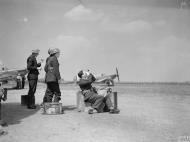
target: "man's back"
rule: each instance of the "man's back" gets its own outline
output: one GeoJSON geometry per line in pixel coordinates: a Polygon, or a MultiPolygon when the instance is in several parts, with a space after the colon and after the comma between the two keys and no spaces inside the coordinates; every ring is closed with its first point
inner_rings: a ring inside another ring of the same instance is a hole
{"type": "Polygon", "coordinates": [[[50,56],[49,58],[48,56],[47,62],[44,69],[46,73],[45,81],[48,82],[56,82],[61,79],[60,73],[59,70],[59,64],[57,58],[54,56],[50,56]]]}

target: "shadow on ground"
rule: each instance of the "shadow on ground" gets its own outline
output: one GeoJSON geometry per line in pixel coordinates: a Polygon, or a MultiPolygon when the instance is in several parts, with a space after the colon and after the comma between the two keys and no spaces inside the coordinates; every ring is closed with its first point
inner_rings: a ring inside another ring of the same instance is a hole
{"type": "Polygon", "coordinates": [[[40,108],[41,107],[37,106],[37,109],[27,109],[27,107],[25,106],[23,106],[19,103],[3,103],[1,108],[2,114],[2,120],[4,120],[8,125],[12,125],[21,123],[23,119],[32,115],[36,113],[40,108]]]}

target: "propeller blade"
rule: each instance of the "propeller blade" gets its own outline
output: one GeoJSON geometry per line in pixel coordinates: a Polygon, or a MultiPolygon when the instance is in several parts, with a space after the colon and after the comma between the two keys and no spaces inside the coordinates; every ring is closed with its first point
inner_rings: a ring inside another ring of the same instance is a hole
{"type": "Polygon", "coordinates": [[[118,79],[118,83],[120,81],[119,74],[117,67],[116,68],[116,74],[118,79]]]}

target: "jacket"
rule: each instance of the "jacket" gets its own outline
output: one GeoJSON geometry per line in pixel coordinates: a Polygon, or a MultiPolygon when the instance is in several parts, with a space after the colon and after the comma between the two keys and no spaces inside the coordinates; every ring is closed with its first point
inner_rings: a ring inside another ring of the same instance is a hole
{"type": "Polygon", "coordinates": [[[92,85],[91,84],[97,79],[93,76],[95,75],[90,74],[88,77],[88,79],[84,79],[82,78],[77,82],[82,91],[92,89],[92,85]]]}
{"type": "Polygon", "coordinates": [[[28,80],[38,79],[39,72],[37,68],[41,66],[41,63],[37,63],[36,57],[34,55],[30,55],[32,56],[29,56],[27,60],[27,64],[28,76],[27,75],[28,80]]]}
{"type": "Polygon", "coordinates": [[[53,56],[48,57],[46,61],[46,66],[45,64],[44,70],[46,73],[45,78],[45,82],[59,82],[57,81],[61,79],[59,68],[59,63],[56,56],[53,55],[53,56]]]}

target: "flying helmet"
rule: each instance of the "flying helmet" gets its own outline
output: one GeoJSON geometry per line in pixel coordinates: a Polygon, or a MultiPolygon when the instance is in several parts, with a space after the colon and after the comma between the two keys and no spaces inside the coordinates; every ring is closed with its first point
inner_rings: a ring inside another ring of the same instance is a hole
{"type": "Polygon", "coordinates": [[[38,49],[36,49],[31,51],[33,52],[31,53],[35,54],[39,54],[40,50],[38,49]]]}
{"type": "Polygon", "coordinates": [[[51,50],[49,49],[51,51],[47,51],[50,52],[50,55],[57,54],[55,53],[60,53],[60,49],[58,48],[56,48],[51,50]]]}

